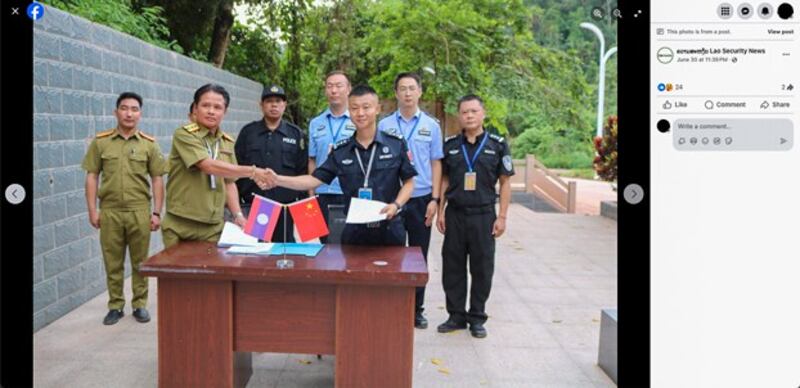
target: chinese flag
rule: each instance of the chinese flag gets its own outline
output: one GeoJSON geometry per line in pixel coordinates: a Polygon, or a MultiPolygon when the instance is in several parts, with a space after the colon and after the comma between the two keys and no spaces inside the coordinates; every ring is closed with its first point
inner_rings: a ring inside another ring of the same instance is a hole
{"type": "Polygon", "coordinates": [[[304,242],[316,238],[328,235],[329,231],[323,216],[318,202],[316,197],[311,197],[288,205],[289,210],[296,226],[301,241],[304,242]]]}

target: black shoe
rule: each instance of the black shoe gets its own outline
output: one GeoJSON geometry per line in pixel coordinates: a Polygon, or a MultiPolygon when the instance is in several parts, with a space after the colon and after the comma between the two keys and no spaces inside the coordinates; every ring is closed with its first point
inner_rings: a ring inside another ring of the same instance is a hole
{"type": "Polygon", "coordinates": [[[428,323],[427,319],[423,316],[422,312],[417,312],[415,315],[415,323],[414,321],[415,328],[421,329],[425,329],[428,327],[428,323]]]}
{"type": "Polygon", "coordinates": [[[105,317],[103,321],[104,326],[105,325],[112,325],[118,322],[124,315],[124,314],[123,310],[119,309],[120,310],[115,310],[111,309],[105,317]]]}
{"type": "Polygon", "coordinates": [[[475,324],[470,324],[470,332],[473,337],[478,338],[484,338],[487,336],[487,332],[485,328],[482,323],[473,323],[475,324]]]}
{"type": "Polygon", "coordinates": [[[457,330],[466,329],[467,327],[466,323],[458,323],[452,320],[453,319],[448,319],[447,321],[439,325],[437,329],[439,333],[448,333],[457,330]]]}
{"type": "Polygon", "coordinates": [[[148,312],[147,309],[143,308],[137,308],[133,310],[133,315],[136,320],[141,323],[145,323],[150,321],[150,317],[148,312]]]}

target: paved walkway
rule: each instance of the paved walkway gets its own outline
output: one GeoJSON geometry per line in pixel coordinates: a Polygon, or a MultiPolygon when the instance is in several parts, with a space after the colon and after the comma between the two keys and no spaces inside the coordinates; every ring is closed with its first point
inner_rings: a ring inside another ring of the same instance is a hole
{"type": "MultiPolygon", "coordinates": [[[[509,213],[507,233],[499,240],[493,290],[486,307],[490,317],[486,325],[489,335],[484,339],[473,339],[466,330],[440,335],[434,328],[446,319],[441,281],[440,234],[434,230],[430,260],[430,277],[426,305],[430,328],[415,331],[414,358],[414,387],[614,387],[613,383],[596,365],[601,309],[617,306],[616,222],[602,217],[536,213],[513,203],[509,213]]],[[[106,294],[102,294],[37,332],[34,337],[34,373],[36,387],[153,387],[157,386],[156,281],[150,281],[150,306],[153,322],[139,325],[130,314],[130,307],[126,306],[126,316],[118,324],[107,327],[100,323],[106,312],[106,294]]],[[[312,355],[258,353],[253,356],[254,372],[248,387],[333,387],[334,356],[325,356],[320,362],[312,355]]],[[[128,279],[126,293],[131,291],[128,279]]]]}

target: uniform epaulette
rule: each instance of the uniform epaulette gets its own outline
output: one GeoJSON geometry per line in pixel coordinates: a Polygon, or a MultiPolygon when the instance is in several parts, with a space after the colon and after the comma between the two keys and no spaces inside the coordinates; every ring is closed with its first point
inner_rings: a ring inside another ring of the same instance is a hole
{"type": "Polygon", "coordinates": [[[444,139],[444,142],[447,142],[456,138],[460,135],[458,134],[454,134],[449,136],[444,139]]]}
{"type": "Polygon", "coordinates": [[[184,129],[191,133],[196,132],[198,129],[199,131],[199,126],[195,123],[190,123],[183,126],[184,129]]]}
{"type": "Polygon", "coordinates": [[[227,140],[231,142],[235,142],[234,138],[229,135],[223,131],[222,133],[222,137],[227,140]]]}
{"type": "Polygon", "coordinates": [[[398,139],[401,140],[405,140],[403,137],[403,136],[396,132],[392,131],[393,132],[388,131],[384,131],[385,134],[398,139]]]}
{"type": "Polygon", "coordinates": [[[336,149],[341,146],[347,143],[352,139],[350,138],[346,138],[338,141],[334,144],[333,148],[336,149]]]}
{"type": "Polygon", "coordinates": [[[440,120],[434,115],[424,110],[421,110],[422,114],[423,113],[434,121],[438,124],[441,124],[440,120]]]}
{"type": "Polygon", "coordinates": [[[143,138],[152,142],[155,142],[155,138],[152,136],[145,133],[141,131],[139,131],[139,135],[143,138]]]}
{"type": "Polygon", "coordinates": [[[488,135],[491,136],[489,137],[499,142],[504,142],[504,138],[501,136],[492,133],[488,135]]]}
{"type": "Polygon", "coordinates": [[[110,130],[103,131],[96,134],[96,138],[101,138],[109,136],[113,134],[114,133],[114,129],[110,129],[110,130]]]}

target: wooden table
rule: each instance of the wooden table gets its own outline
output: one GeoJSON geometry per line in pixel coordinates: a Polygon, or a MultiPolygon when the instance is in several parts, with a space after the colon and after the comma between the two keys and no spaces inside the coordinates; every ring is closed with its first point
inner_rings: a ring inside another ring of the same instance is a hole
{"type": "Polygon", "coordinates": [[[414,289],[427,283],[428,273],[420,248],[326,245],[316,257],[287,256],[294,261],[294,269],[281,269],[275,264],[281,256],[230,256],[210,242],[182,242],[153,256],[140,266],[140,274],[158,278],[158,379],[160,387],[244,387],[252,373],[251,352],[301,353],[335,355],[335,383],[337,387],[408,387],[412,386],[414,289]],[[375,259],[389,262],[386,266],[374,265],[375,259]]]}

